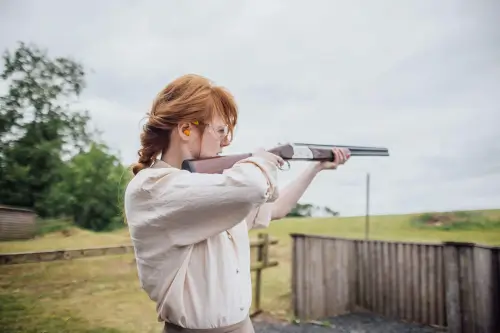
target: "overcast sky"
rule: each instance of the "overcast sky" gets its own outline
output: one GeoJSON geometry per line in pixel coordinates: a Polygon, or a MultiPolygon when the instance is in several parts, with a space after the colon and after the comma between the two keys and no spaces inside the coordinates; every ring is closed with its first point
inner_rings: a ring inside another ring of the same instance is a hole
{"type": "MultiPolygon", "coordinates": [[[[300,201],[329,206],[345,216],[365,213],[365,174],[371,173],[371,214],[381,214],[435,210],[499,208],[500,202],[500,2],[492,0],[324,1],[229,1],[109,1],[4,1],[0,1],[0,45],[2,49],[15,47],[18,41],[32,42],[48,50],[51,56],[70,56],[80,61],[89,69],[88,87],[79,103],[91,111],[94,124],[104,132],[103,137],[128,164],[136,160],[141,121],[157,92],[178,75],[193,73],[204,75],[233,91],[240,108],[240,119],[233,145],[226,152],[243,152],[288,141],[333,144],[384,146],[390,149],[390,157],[355,157],[339,170],[320,173],[300,201]]],[[[284,185],[299,174],[306,165],[295,163],[290,171],[280,173],[280,183],[284,185]]]]}

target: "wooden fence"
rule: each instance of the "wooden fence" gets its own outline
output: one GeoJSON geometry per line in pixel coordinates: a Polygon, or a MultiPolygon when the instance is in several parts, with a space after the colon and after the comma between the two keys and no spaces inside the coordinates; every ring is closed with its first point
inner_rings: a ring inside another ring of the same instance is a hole
{"type": "MultiPolygon", "coordinates": [[[[10,253],[0,253],[0,265],[24,264],[66,260],[108,255],[116,255],[135,252],[132,245],[121,245],[120,246],[72,249],[55,250],[32,252],[10,253]]],[[[262,271],[268,268],[278,266],[278,261],[269,259],[269,247],[278,244],[278,239],[270,239],[268,234],[261,233],[256,240],[251,240],[250,245],[252,249],[256,248],[256,258],[251,264],[251,272],[255,272],[255,293],[253,301],[253,306],[254,310],[251,315],[252,317],[262,312],[261,305],[262,271]]]]}
{"type": "Polygon", "coordinates": [[[255,281],[254,285],[255,289],[255,294],[253,298],[253,307],[254,309],[250,316],[253,317],[261,313],[262,312],[261,305],[262,276],[262,271],[267,268],[274,267],[278,265],[278,261],[272,260],[269,259],[269,246],[278,244],[278,239],[271,239],[267,233],[259,233],[257,241],[251,241],[251,248],[256,248],[256,261],[251,264],[251,271],[255,273],[255,281]]]}
{"type": "Polygon", "coordinates": [[[490,247],[467,243],[412,243],[354,240],[302,234],[292,234],[293,244],[292,269],[292,294],[294,315],[301,319],[315,319],[338,315],[363,309],[389,317],[436,326],[447,327],[449,333],[474,332],[500,332],[500,247],[490,247]]]}

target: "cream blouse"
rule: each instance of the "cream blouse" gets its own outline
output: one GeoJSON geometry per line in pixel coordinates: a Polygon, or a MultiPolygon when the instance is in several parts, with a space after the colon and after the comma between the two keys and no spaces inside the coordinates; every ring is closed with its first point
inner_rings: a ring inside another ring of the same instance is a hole
{"type": "Polygon", "coordinates": [[[272,202],[278,198],[277,179],[277,166],[261,157],[251,157],[239,162],[222,174],[206,174],[192,173],[174,168],[159,160],[152,167],[140,171],[128,184],[125,194],[125,213],[135,253],[140,285],[155,303],[159,321],[166,321],[186,328],[213,328],[226,326],[239,322],[248,316],[252,300],[252,291],[250,269],[250,251],[248,231],[253,228],[267,227],[271,219],[272,202]]]}

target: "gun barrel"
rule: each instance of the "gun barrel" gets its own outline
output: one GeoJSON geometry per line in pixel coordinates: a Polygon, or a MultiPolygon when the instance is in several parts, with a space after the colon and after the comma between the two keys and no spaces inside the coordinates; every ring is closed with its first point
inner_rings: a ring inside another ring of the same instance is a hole
{"type": "Polygon", "coordinates": [[[347,148],[352,152],[367,152],[369,151],[374,152],[387,153],[388,155],[388,148],[383,147],[363,146],[341,145],[336,145],[316,144],[296,143],[292,143],[293,146],[301,147],[305,147],[317,149],[328,149],[330,150],[334,148],[347,148]]]}
{"type": "Polygon", "coordinates": [[[389,152],[387,148],[381,147],[354,146],[342,145],[325,145],[293,143],[288,145],[282,146],[274,151],[276,153],[286,160],[305,161],[334,161],[334,155],[332,151],[333,148],[347,148],[351,151],[351,156],[389,156],[389,152]]]}

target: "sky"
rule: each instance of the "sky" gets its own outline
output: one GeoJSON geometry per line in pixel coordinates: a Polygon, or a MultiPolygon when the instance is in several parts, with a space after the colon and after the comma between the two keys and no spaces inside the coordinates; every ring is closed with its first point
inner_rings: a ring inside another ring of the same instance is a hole
{"type": "MultiPolygon", "coordinates": [[[[156,94],[174,78],[187,73],[201,74],[226,87],[235,95],[240,111],[236,137],[225,153],[250,152],[259,147],[270,148],[283,142],[304,142],[316,144],[380,146],[389,148],[390,157],[353,157],[339,169],[320,171],[299,202],[331,207],[343,216],[364,215],[366,207],[366,175],[370,173],[370,214],[390,214],[467,209],[500,208],[500,2],[492,0],[324,1],[271,0],[235,1],[156,1],[109,0],[105,1],[5,0],[0,2],[0,47],[13,49],[20,40],[47,49],[50,56],[70,56],[87,67],[87,87],[77,104],[90,111],[94,125],[103,132],[102,138],[129,164],[136,160],[141,126],[156,94]]],[[[308,167],[308,162],[293,162],[290,170],[280,172],[279,181],[282,189],[308,167]]]]}

